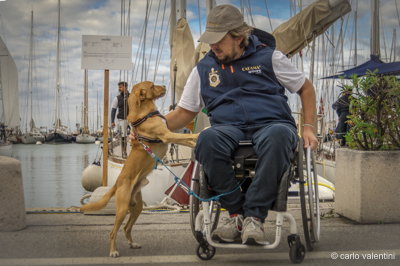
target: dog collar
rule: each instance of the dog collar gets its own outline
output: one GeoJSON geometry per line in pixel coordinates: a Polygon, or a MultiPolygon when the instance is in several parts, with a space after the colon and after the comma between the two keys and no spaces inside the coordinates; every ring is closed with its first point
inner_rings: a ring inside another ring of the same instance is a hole
{"type": "Polygon", "coordinates": [[[149,118],[153,116],[158,116],[165,120],[166,120],[164,116],[157,110],[158,111],[155,111],[151,112],[142,118],[139,119],[131,123],[131,126],[134,127],[135,127],[141,124],[149,118]]]}

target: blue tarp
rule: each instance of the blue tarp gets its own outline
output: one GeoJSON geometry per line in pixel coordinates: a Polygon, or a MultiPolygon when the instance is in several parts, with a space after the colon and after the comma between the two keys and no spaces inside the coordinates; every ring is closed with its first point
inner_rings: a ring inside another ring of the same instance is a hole
{"type": "Polygon", "coordinates": [[[372,71],[373,72],[377,70],[376,74],[385,75],[400,75],[400,62],[396,62],[386,63],[382,62],[378,57],[371,55],[371,59],[368,61],[360,65],[350,69],[343,71],[336,75],[325,77],[322,79],[329,79],[340,78],[342,77],[347,79],[351,78],[352,75],[362,76],[366,75],[368,71],[372,71]]]}

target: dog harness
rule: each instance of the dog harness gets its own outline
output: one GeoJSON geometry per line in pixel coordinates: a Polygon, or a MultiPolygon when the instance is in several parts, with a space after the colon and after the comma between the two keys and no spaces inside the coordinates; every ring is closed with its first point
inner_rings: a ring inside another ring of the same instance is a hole
{"type": "Polygon", "coordinates": [[[151,112],[142,118],[139,119],[131,123],[131,126],[134,132],[135,137],[139,142],[141,141],[145,141],[151,143],[159,143],[163,142],[159,139],[154,139],[143,136],[140,136],[137,132],[136,127],[143,123],[144,122],[149,118],[154,116],[158,116],[165,120],[167,119],[158,111],[154,111],[152,112],[151,112]]]}

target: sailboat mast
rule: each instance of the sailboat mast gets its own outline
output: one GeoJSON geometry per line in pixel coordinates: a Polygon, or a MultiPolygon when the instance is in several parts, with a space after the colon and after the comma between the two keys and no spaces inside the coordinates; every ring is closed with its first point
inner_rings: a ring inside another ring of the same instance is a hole
{"type": "MultiPolygon", "coordinates": [[[[28,72],[28,90],[29,96],[30,120],[29,118],[30,131],[32,131],[33,130],[32,125],[33,116],[32,97],[32,79],[33,59],[33,9],[31,12],[31,20],[30,39],[29,59],[28,72]]],[[[27,127],[26,130],[27,132],[27,127]]]]}
{"type": "Polygon", "coordinates": [[[216,1],[214,0],[207,0],[206,2],[206,6],[207,14],[209,14],[209,13],[216,5],[216,1]]]}
{"type": "Polygon", "coordinates": [[[59,101],[60,97],[60,50],[60,35],[61,31],[60,27],[60,10],[61,12],[60,4],[60,0],[58,0],[58,23],[57,30],[58,28],[57,35],[57,43],[56,64],[56,94],[55,96],[56,100],[55,121],[55,129],[58,129],[60,126],[60,105],[59,101]]]}
{"type": "Polygon", "coordinates": [[[371,16],[372,14],[371,23],[371,55],[375,56],[380,59],[380,32],[379,27],[380,29],[379,20],[379,1],[377,0],[371,0],[371,11],[372,9],[371,16]]]}
{"type": "MultiPolygon", "coordinates": [[[[170,46],[170,51],[172,51],[173,45],[173,30],[176,24],[176,0],[171,0],[170,9],[170,34],[169,38],[170,46]]],[[[171,55],[172,57],[172,54],[171,55]]]]}
{"type": "Polygon", "coordinates": [[[84,134],[88,134],[89,133],[88,126],[88,71],[86,68],[84,71],[84,127],[83,132],[84,134]]]}
{"type": "Polygon", "coordinates": [[[354,41],[355,39],[354,48],[354,66],[357,66],[357,29],[358,13],[358,0],[356,2],[356,4],[354,18],[354,41]]]}

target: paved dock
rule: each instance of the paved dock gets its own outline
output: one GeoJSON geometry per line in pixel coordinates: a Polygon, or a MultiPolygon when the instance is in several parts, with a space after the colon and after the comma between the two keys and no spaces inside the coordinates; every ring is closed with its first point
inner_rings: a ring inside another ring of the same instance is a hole
{"type": "MultiPolygon", "coordinates": [[[[121,258],[108,258],[109,248],[108,238],[114,222],[114,216],[91,216],[78,213],[39,213],[27,213],[27,226],[24,230],[13,232],[0,232],[0,265],[201,265],[290,265],[286,238],[288,233],[288,223],[284,224],[282,240],[277,249],[268,251],[258,250],[218,249],[215,256],[211,261],[202,261],[195,256],[196,244],[191,232],[188,213],[164,214],[142,214],[133,230],[134,241],[142,245],[142,249],[130,249],[122,231],[119,232],[117,243],[121,258]]],[[[323,217],[321,221],[321,239],[314,252],[307,252],[303,265],[400,265],[400,224],[383,224],[361,225],[337,216],[333,213],[331,204],[324,204],[322,209],[323,217]]],[[[290,205],[290,212],[294,214],[298,225],[298,229],[302,230],[298,205],[290,205]]],[[[266,227],[271,240],[274,236],[273,221],[267,220],[266,227]]]]}

